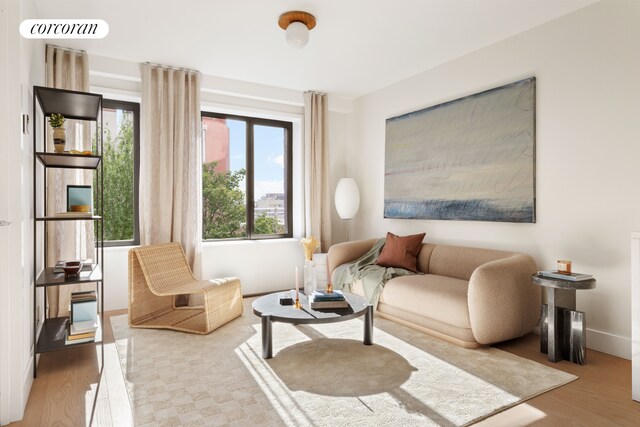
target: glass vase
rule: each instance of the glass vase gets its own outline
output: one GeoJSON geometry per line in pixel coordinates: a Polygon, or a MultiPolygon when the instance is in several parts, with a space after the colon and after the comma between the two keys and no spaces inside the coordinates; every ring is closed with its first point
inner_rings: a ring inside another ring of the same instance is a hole
{"type": "Polygon", "coordinates": [[[304,275],[304,291],[305,295],[310,296],[317,288],[317,280],[315,272],[314,264],[312,260],[305,260],[304,269],[303,271],[304,275]]]}

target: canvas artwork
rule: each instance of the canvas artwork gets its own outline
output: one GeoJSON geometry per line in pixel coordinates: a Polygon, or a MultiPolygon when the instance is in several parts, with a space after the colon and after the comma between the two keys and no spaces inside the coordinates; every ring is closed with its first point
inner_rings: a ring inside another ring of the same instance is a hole
{"type": "Polygon", "coordinates": [[[67,185],[67,212],[72,212],[89,213],[93,210],[92,203],[92,199],[93,191],[91,185],[67,185]]]}
{"type": "Polygon", "coordinates": [[[535,223],[535,77],[527,79],[386,120],[384,218],[464,220],[535,223]]]}

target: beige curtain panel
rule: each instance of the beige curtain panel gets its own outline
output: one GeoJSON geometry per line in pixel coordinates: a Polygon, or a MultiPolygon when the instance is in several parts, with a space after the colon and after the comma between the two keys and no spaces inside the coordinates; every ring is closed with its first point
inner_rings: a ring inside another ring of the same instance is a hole
{"type": "Polygon", "coordinates": [[[200,258],[201,254],[201,165],[200,76],[199,72],[147,64],[141,64],[142,80],[139,213],[140,217],[140,235],[141,245],[174,242],[180,242],[184,249],[187,260],[195,276],[201,278],[200,258]]]}
{"type": "MultiPolygon", "coordinates": [[[[95,261],[94,232],[94,225],[92,221],[62,221],[60,222],[48,222],[47,257],[45,261],[47,266],[54,266],[57,261],[62,260],[91,259],[95,261]]],[[[89,91],[89,72],[87,53],[46,45],[46,83],[48,87],[80,91],[89,91]]],[[[93,172],[83,170],[47,169],[47,216],[66,211],[66,185],[93,185],[93,172]]],[[[92,150],[91,122],[66,120],[64,126],[66,130],[66,150],[92,150]]],[[[58,317],[67,315],[71,292],[86,288],[94,289],[92,284],[81,285],[47,288],[49,317],[58,317]]],[[[54,152],[52,129],[46,125],[48,152],[54,152]]]]}
{"type": "Polygon", "coordinates": [[[306,232],[307,236],[316,236],[320,242],[320,252],[326,252],[331,245],[331,208],[329,169],[328,136],[328,110],[326,94],[308,91],[304,93],[305,129],[305,210],[306,232]]]}

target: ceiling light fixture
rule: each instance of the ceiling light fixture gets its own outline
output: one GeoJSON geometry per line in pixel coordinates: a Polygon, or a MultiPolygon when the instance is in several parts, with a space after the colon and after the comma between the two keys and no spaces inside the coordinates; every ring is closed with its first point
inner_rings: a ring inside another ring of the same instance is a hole
{"type": "Polygon", "coordinates": [[[316,20],[314,16],[306,12],[300,11],[291,11],[283,14],[279,17],[278,24],[280,27],[286,31],[286,40],[290,46],[298,49],[303,47],[307,44],[309,37],[309,30],[313,29],[316,24],[316,20]]]}

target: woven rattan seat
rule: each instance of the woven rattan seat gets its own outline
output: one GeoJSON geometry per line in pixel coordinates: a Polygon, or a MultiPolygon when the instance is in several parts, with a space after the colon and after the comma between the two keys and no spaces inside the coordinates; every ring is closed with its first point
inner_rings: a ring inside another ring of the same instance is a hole
{"type": "Polygon", "coordinates": [[[129,323],[130,327],[168,329],[201,334],[207,334],[241,315],[243,311],[241,286],[239,278],[233,277],[199,281],[193,276],[180,243],[168,243],[134,248],[129,251],[129,323]],[[197,307],[176,307],[175,300],[176,296],[186,294],[202,294],[204,305],[197,307]]]}

